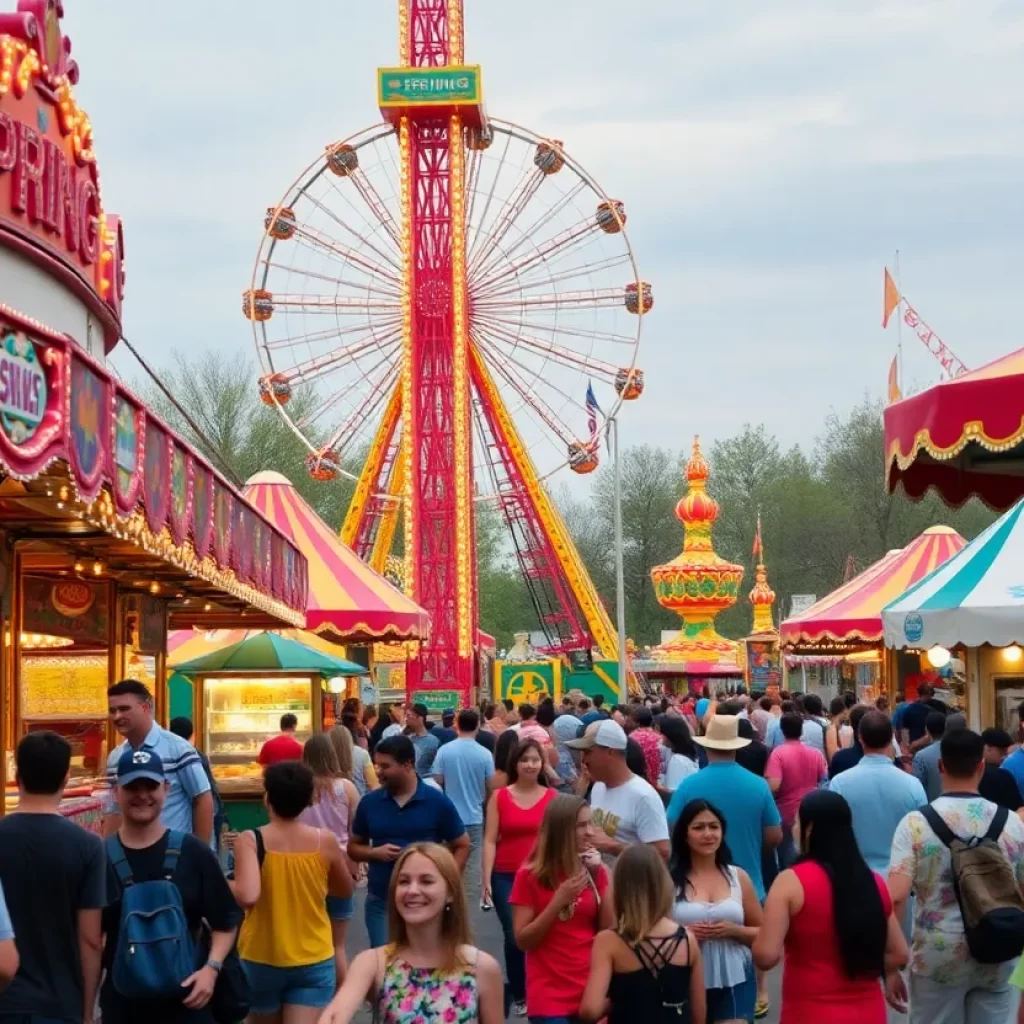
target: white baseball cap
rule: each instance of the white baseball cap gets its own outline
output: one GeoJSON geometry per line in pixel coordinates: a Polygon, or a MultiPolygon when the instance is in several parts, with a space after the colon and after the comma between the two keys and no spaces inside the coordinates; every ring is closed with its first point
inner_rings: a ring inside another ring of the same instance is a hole
{"type": "Polygon", "coordinates": [[[610,719],[604,719],[588,725],[583,737],[576,740],[567,741],[566,746],[576,749],[585,750],[598,746],[614,750],[625,751],[627,746],[627,739],[625,731],[618,723],[610,719]]]}

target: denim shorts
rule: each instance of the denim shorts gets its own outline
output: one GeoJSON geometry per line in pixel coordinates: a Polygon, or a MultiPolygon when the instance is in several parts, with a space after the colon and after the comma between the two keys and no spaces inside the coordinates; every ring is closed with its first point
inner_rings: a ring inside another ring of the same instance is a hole
{"type": "Polygon", "coordinates": [[[342,922],[350,920],[354,913],[354,897],[345,898],[328,895],[326,899],[326,904],[328,915],[332,921],[342,922]]]}
{"type": "Polygon", "coordinates": [[[251,1012],[255,1014],[273,1014],[281,1010],[282,1006],[291,1005],[324,1009],[334,996],[336,985],[335,962],[333,957],[317,963],[303,966],[281,968],[246,960],[242,960],[251,990],[251,1012]]]}

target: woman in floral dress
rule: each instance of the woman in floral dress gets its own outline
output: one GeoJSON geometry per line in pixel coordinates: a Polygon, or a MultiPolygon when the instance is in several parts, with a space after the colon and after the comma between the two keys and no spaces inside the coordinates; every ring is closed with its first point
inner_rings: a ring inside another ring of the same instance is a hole
{"type": "Polygon", "coordinates": [[[457,865],[449,851],[440,845],[422,843],[406,848],[395,863],[389,894],[389,933],[394,939],[388,946],[364,951],[354,959],[345,982],[320,1019],[320,1024],[349,1024],[365,1000],[375,1006],[375,1022],[385,1024],[504,1024],[503,983],[500,967],[493,957],[471,945],[466,904],[457,865]]]}

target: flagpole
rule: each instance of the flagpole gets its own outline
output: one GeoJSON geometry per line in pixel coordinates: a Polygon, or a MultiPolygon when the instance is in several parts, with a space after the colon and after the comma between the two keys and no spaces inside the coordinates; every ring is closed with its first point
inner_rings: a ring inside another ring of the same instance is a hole
{"type": "Polygon", "coordinates": [[[613,454],[614,509],[614,537],[616,584],[616,609],[617,615],[619,702],[625,706],[629,702],[626,644],[623,537],[621,477],[617,414],[608,419],[606,436],[608,445],[613,454]]]}
{"type": "MultiPolygon", "coordinates": [[[[906,383],[904,373],[902,337],[902,317],[899,310],[899,303],[896,308],[898,333],[897,354],[899,377],[898,386],[902,394],[906,394],[906,383]]],[[[902,288],[900,271],[899,250],[895,251],[895,274],[897,291],[902,303],[902,288]]]]}

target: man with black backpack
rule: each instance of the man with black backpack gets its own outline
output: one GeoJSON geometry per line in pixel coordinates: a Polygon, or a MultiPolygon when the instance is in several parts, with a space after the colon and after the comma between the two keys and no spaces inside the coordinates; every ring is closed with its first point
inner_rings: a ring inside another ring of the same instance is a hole
{"type": "MultiPolygon", "coordinates": [[[[978,785],[984,771],[983,738],[969,729],[947,732],[941,740],[939,766],[943,794],[938,799],[903,818],[894,835],[888,880],[897,920],[901,918],[912,890],[915,896],[910,983],[910,1024],[996,1024],[1009,1020],[1011,1001],[1008,979],[1024,947],[1024,824],[1018,816],[979,796],[978,785]]],[[[905,991],[889,992],[890,997],[905,998],[905,991]]]]}
{"type": "Polygon", "coordinates": [[[242,914],[210,848],[193,835],[167,829],[160,821],[169,786],[162,762],[156,751],[142,748],[125,750],[117,764],[115,797],[122,820],[119,830],[107,838],[108,904],[103,913],[105,979],[100,998],[103,1024],[206,1024],[215,1020],[210,1005],[220,972],[232,949],[242,914]],[[204,920],[212,933],[207,947],[201,937],[204,920]]]}

